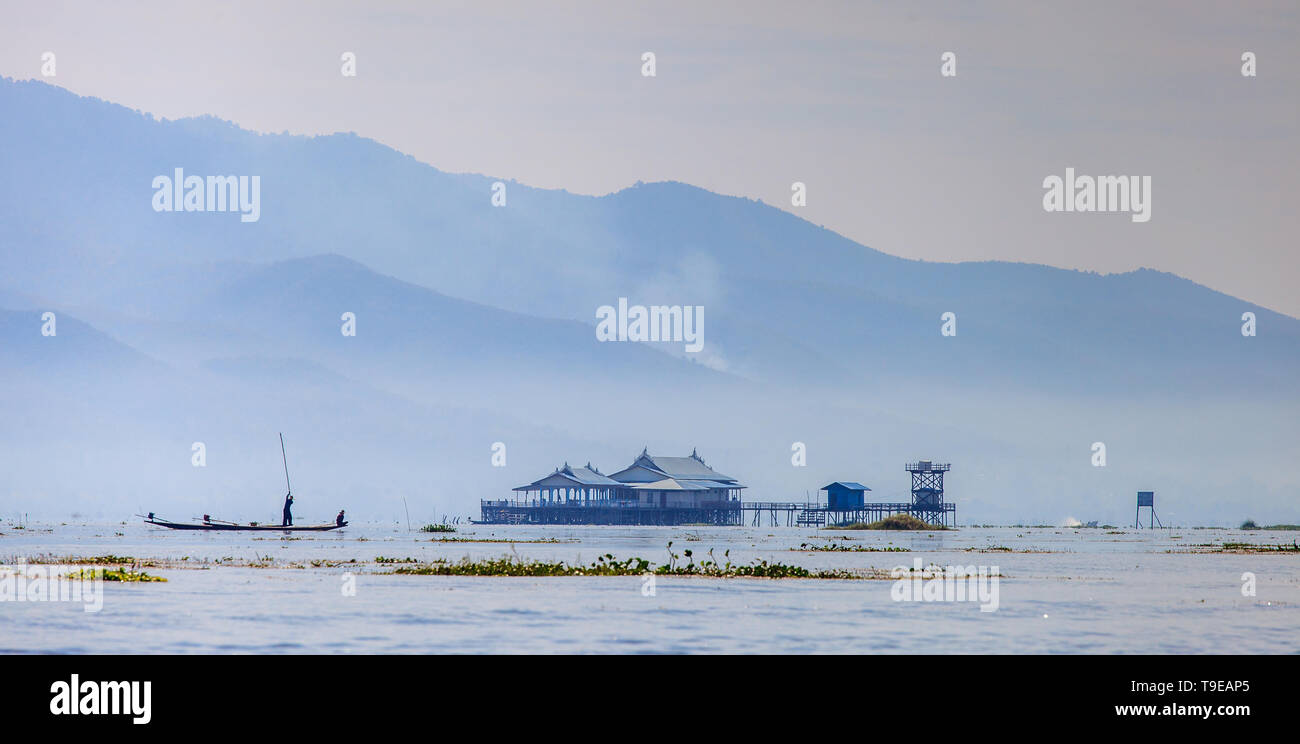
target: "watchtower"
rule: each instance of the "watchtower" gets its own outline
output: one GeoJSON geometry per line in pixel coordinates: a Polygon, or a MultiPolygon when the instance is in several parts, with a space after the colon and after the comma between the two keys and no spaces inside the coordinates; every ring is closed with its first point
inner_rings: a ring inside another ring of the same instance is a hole
{"type": "Polygon", "coordinates": [[[911,514],[921,520],[931,524],[946,524],[946,514],[949,510],[944,503],[944,474],[950,470],[950,464],[941,464],[928,461],[905,464],[905,468],[911,475],[911,489],[912,497],[911,514]]]}
{"type": "Polygon", "coordinates": [[[1158,519],[1154,510],[1154,491],[1138,491],[1135,515],[1135,528],[1141,528],[1140,513],[1141,508],[1146,507],[1149,509],[1149,519],[1148,528],[1158,525],[1163,528],[1163,524],[1158,519]]]}

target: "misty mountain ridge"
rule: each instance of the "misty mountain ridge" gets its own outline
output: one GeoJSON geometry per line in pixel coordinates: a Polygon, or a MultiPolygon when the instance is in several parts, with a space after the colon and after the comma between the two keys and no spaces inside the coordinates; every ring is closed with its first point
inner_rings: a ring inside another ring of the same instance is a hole
{"type": "MultiPolygon", "coordinates": [[[[166,121],[40,83],[0,81],[0,140],[8,144],[0,191],[0,306],[26,312],[3,318],[1,375],[17,380],[55,362],[37,334],[40,311],[68,314],[70,342],[87,328],[118,344],[79,343],[69,358],[102,389],[136,356],[163,365],[170,392],[184,397],[188,375],[212,385],[202,405],[172,421],[178,442],[220,408],[220,396],[266,406],[220,411],[232,441],[253,431],[237,422],[241,412],[274,430],[312,419],[323,447],[338,455],[341,441],[391,466],[393,492],[441,479],[459,484],[445,498],[463,513],[538,475],[564,460],[618,462],[648,441],[688,452],[694,444],[766,497],[781,500],[834,479],[894,479],[892,462],[928,456],[955,461],[953,497],[1016,521],[1060,518],[1104,491],[1131,501],[1132,478],[1154,480],[1192,516],[1232,520],[1221,489],[1243,487],[1294,521],[1300,474],[1289,464],[1272,484],[1249,484],[1256,460],[1293,461],[1300,321],[1152,269],[1109,275],[999,262],[941,264],[890,257],[767,205],[675,183],[640,184],[599,198],[506,183],[507,205],[493,207],[491,177],[443,172],[358,135],[298,136],[253,133],[211,117],[166,121]],[[692,356],[678,344],[599,343],[595,310],[622,297],[634,304],[705,307],[704,352],[692,356]],[[150,206],[152,179],[180,167],[195,175],[259,175],[260,219],[251,224],[230,213],[157,213],[150,206]],[[390,432],[444,442],[440,469],[401,468],[390,432]],[[511,443],[521,472],[488,469],[487,445],[501,438],[511,443]],[[474,433],[416,416],[444,410],[478,410],[474,433]],[[1091,442],[1125,442],[1102,474],[1087,469],[1091,442]],[[807,471],[789,466],[791,441],[817,442],[807,471]],[[1178,421],[1178,410],[1214,417],[1211,435],[1178,421]],[[339,395],[363,415],[331,418],[325,401],[339,395]],[[990,479],[962,481],[961,464],[977,462],[990,479]],[[1218,459],[1188,468],[1186,460],[1209,446],[1218,459]],[[1258,336],[1242,336],[1242,313],[1256,314],[1258,336]],[[956,313],[956,337],[939,333],[947,312],[956,313]],[[356,336],[341,334],[344,312],[355,313],[356,336]],[[282,422],[266,420],[280,399],[282,422]]],[[[113,412],[167,429],[168,416],[142,386],[116,392],[138,403],[113,412]]],[[[183,469],[165,475],[122,472],[164,490],[190,484],[194,473],[183,469]]],[[[0,507],[17,494],[0,479],[0,507]]],[[[47,435],[77,424],[48,419],[47,435]]]]}

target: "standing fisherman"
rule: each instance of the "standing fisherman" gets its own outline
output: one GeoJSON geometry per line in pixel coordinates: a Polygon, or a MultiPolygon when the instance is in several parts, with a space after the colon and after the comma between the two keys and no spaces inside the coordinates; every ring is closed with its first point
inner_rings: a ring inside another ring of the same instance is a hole
{"type": "Polygon", "coordinates": [[[282,432],[280,437],[282,448],[282,458],[285,470],[287,491],[286,498],[283,510],[282,527],[287,527],[292,526],[292,518],[291,509],[293,501],[291,486],[289,482],[289,475],[287,465],[287,456],[285,452],[284,442],[282,432]]]}

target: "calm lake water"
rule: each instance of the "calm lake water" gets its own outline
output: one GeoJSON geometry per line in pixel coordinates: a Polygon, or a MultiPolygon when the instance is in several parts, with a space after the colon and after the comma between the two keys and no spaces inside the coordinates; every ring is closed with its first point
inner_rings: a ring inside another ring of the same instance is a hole
{"type": "Polygon", "coordinates": [[[439,535],[412,533],[391,524],[354,525],[340,532],[292,536],[177,532],[139,524],[32,524],[25,531],[0,526],[0,564],[37,556],[130,556],[168,561],[166,567],[145,570],[168,578],[168,583],[105,584],[102,611],[87,614],[79,603],[0,601],[0,652],[119,653],[565,653],[730,652],[753,653],[1296,653],[1300,648],[1300,554],[1191,553],[1193,546],[1221,542],[1290,543],[1298,533],[1192,529],[1151,531],[1054,528],[967,528],[945,533],[848,532],[799,528],[509,527],[463,526],[454,538],[563,541],[556,543],[433,542],[439,535]],[[606,553],[665,562],[670,539],[676,552],[729,554],[735,564],[760,559],[817,568],[890,568],[920,560],[925,564],[998,567],[998,610],[981,613],[979,602],[904,602],[893,599],[890,580],[720,579],[656,577],[653,596],[645,596],[643,577],[510,578],[383,575],[389,568],[368,563],[378,556],[426,560],[495,557],[514,553],[526,558],[589,562],[606,553]],[[801,542],[824,544],[838,535],[852,538],[844,544],[907,547],[907,553],[798,552],[801,542]],[[311,567],[311,561],[344,562],[361,561],[356,567],[311,567]],[[1255,576],[1255,596],[1242,596],[1245,572],[1255,576]],[[216,564],[268,560],[271,568],[216,564]],[[348,570],[355,576],[355,595],[343,594],[348,570]],[[991,547],[1010,548],[1013,552],[973,552],[991,547]]]}

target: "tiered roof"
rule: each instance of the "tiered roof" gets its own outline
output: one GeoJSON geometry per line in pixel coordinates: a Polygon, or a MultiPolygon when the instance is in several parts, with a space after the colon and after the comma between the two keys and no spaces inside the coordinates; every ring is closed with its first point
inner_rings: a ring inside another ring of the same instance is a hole
{"type": "Polygon", "coordinates": [[[645,449],[629,467],[608,476],[601,473],[589,463],[586,467],[578,468],[571,467],[566,463],[551,474],[528,485],[517,487],[514,491],[523,491],[552,488],[603,486],[626,486],[639,490],[676,490],[691,491],[746,488],[735,479],[712,470],[694,449],[689,457],[659,457],[649,455],[645,449]]]}

